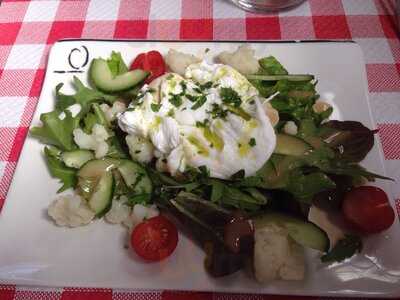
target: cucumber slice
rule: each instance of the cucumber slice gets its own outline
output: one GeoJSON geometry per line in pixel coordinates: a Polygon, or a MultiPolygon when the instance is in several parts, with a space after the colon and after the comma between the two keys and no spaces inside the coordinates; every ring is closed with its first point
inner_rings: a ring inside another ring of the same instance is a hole
{"type": "Polygon", "coordinates": [[[90,197],[88,201],[89,206],[95,213],[97,217],[102,217],[111,207],[113,195],[114,185],[114,179],[111,172],[109,171],[103,174],[100,178],[93,193],[90,197]]]}
{"type": "Polygon", "coordinates": [[[98,59],[93,59],[91,64],[90,71],[90,77],[93,82],[97,88],[106,92],[118,92],[127,90],[132,88],[139,83],[145,79],[150,73],[139,69],[131,71],[125,73],[114,77],[113,76],[107,64],[106,60],[100,58],[98,59]]]}
{"type": "Polygon", "coordinates": [[[151,194],[152,190],[152,183],[146,171],[142,166],[135,162],[128,160],[121,160],[120,166],[119,164],[118,169],[125,182],[128,187],[133,189],[137,194],[151,194]]]}
{"type": "Polygon", "coordinates": [[[286,228],[290,237],[292,238],[298,243],[303,246],[324,252],[329,251],[330,243],[327,233],[313,223],[309,222],[290,216],[279,213],[273,213],[268,213],[262,216],[258,217],[254,219],[254,226],[260,228],[273,224],[286,228]]]}
{"type": "Polygon", "coordinates": [[[88,150],[77,150],[73,151],[63,152],[61,155],[61,159],[68,167],[80,169],[84,164],[90,160],[94,159],[94,156],[92,152],[88,150]]]}
{"type": "Polygon", "coordinates": [[[285,155],[300,156],[304,154],[307,151],[311,149],[310,145],[305,142],[302,140],[296,137],[284,134],[277,134],[276,145],[274,151],[274,153],[285,155]]]}
{"type": "Polygon", "coordinates": [[[78,171],[77,175],[82,178],[87,179],[93,178],[97,178],[101,176],[107,171],[109,171],[117,167],[120,163],[120,161],[116,159],[106,158],[107,159],[96,160],[98,159],[88,161],[87,163],[83,165],[81,169],[78,171]]]}
{"type": "Polygon", "coordinates": [[[246,78],[250,80],[272,81],[284,80],[293,81],[309,81],[314,79],[314,75],[304,74],[299,74],[279,75],[268,75],[248,74],[250,75],[246,75],[246,78]]]}

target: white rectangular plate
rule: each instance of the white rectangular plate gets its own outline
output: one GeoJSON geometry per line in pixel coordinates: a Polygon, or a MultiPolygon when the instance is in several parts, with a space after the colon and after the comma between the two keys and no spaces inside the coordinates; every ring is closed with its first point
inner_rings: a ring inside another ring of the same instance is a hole
{"type": "MultiPolygon", "coordinates": [[[[94,222],[88,226],[72,229],[57,227],[48,218],[46,212],[47,206],[56,196],[56,191],[59,187],[57,180],[51,178],[42,156],[43,145],[28,136],[25,143],[4,208],[0,216],[0,282],[7,283],[52,286],[75,286],[143,289],[165,289],[303,295],[360,296],[391,297],[400,296],[400,229],[397,217],[394,225],[388,232],[366,239],[363,254],[340,264],[321,264],[316,252],[307,252],[306,280],[300,282],[278,281],[262,286],[241,272],[225,278],[215,279],[208,277],[203,268],[203,252],[189,240],[181,235],[177,249],[171,257],[160,263],[147,264],[134,258],[124,246],[127,231],[121,226],[111,225],[101,221],[94,222]]],[[[274,55],[292,73],[314,73],[319,81],[318,89],[322,97],[334,105],[336,119],[361,121],[370,128],[375,128],[369,106],[365,68],[361,50],[357,44],[348,42],[282,43],[249,43],[256,51],[257,56],[274,55]]],[[[54,103],[54,87],[61,82],[66,83],[63,92],[73,92],[70,83],[74,74],[85,82],[89,64],[85,64],[86,60],[101,56],[108,57],[112,50],[121,52],[125,61],[130,62],[138,53],[151,50],[158,50],[164,54],[171,48],[190,53],[198,54],[209,48],[208,58],[224,50],[234,50],[242,43],[232,42],[163,42],[70,40],[56,43],[50,53],[45,80],[40,99],[32,124],[38,126],[40,113],[52,111],[54,103]],[[85,71],[82,73],[72,73],[68,71],[85,71]]],[[[381,174],[386,174],[378,142],[363,163],[368,169],[381,174]]],[[[389,187],[379,180],[376,184],[390,193],[389,187]]]]}

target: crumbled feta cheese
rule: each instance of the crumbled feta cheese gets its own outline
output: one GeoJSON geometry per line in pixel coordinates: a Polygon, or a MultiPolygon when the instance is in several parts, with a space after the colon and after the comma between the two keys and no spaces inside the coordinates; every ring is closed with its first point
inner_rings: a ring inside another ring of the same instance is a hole
{"type": "Polygon", "coordinates": [[[303,248],[288,236],[287,230],[275,224],[272,223],[261,228],[256,228],[255,232],[254,259],[254,268],[256,280],[262,283],[267,283],[272,280],[276,279],[291,280],[301,280],[304,278],[305,264],[303,248]]]}
{"type": "Polygon", "coordinates": [[[95,124],[92,129],[92,134],[86,134],[81,128],[74,129],[73,134],[75,143],[82,149],[95,150],[95,157],[99,159],[103,157],[107,154],[109,147],[106,141],[109,137],[107,130],[101,125],[95,124]]]}
{"type": "Polygon", "coordinates": [[[143,163],[147,163],[151,161],[153,157],[154,149],[154,148],[153,144],[149,141],[143,138],[139,137],[135,135],[127,135],[125,139],[128,146],[130,155],[133,159],[143,163]]]}
{"type": "Polygon", "coordinates": [[[88,224],[94,218],[95,214],[88,206],[84,200],[82,200],[80,196],[76,195],[66,195],[58,198],[51,203],[48,208],[48,214],[55,222],[59,226],[76,227],[88,224]]]}
{"type": "Polygon", "coordinates": [[[298,132],[298,128],[295,122],[291,121],[287,121],[284,126],[283,129],[284,132],[289,135],[296,135],[298,132]]]}

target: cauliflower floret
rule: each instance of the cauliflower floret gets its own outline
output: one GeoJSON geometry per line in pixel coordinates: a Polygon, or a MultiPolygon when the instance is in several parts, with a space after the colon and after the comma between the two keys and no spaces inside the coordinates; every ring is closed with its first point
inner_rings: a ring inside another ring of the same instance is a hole
{"type": "Polygon", "coordinates": [[[58,198],[51,203],[48,208],[48,214],[55,222],[59,226],[76,227],[85,225],[91,222],[95,215],[95,214],[81,198],[77,195],[66,195],[58,198]]]}
{"type": "Polygon", "coordinates": [[[183,76],[184,76],[186,67],[192,64],[197,63],[201,61],[201,59],[191,54],[187,54],[177,51],[171,48],[165,58],[166,63],[172,72],[179,74],[183,76]]]}
{"type": "Polygon", "coordinates": [[[139,137],[135,135],[127,135],[125,139],[128,146],[130,155],[133,159],[143,163],[147,163],[151,161],[153,157],[154,153],[154,148],[153,144],[149,141],[143,138],[139,137]]]}
{"type": "Polygon", "coordinates": [[[130,229],[134,228],[134,227],[145,219],[151,218],[156,216],[159,215],[159,211],[155,204],[148,207],[145,206],[140,204],[136,204],[133,208],[132,212],[122,223],[130,229]]]}
{"type": "Polygon", "coordinates": [[[107,104],[104,103],[100,105],[101,110],[104,112],[106,119],[110,122],[115,120],[118,114],[123,112],[126,110],[126,106],[123,102],[117,101],[115,101],[111,107],[107,104]]]}
{"type": "Polygon", "coordinates": [[[289,135],[296,135],[298,132],[298,128],[295,122],[291,121],[287,121],[284,126],[283,129],[284,132],[289,135]]]}
{"type": "Polygon", "coordinates": [[[235,52],[231,52],[223,51],[218,55],[218,59],[224,64],[228,65],[232,67],[238,71],[243,74],[253,74],[257,72],[259,68],[259,61],[255,58],[254,53],[255,52],[250,46],[246,45],[241,45],[235,52]]]}
{"type": "Polygon", "coordinates": [[[111,209],[106,213],[105,218],[109,223],[117,224],[121,223],[126,219],[128,218],[131,213],[132,209],[128,206],[124,204],[126,202],[127,198],[126,196],[121,196],[120,199],[113,199],[111,209]]]}
{"type": "Polygon", "coordinates": [[[289,237],[287,230],[273,223],[261,228],[256,228],[255,232],[254,259],[254,264],[255,276],[257,280],[262,283],[267,283],[272,280],[276,279],[291,280],[302,280],[304,277],[305,268],[304,255],[302,247],[289,237]]]}
{"type": "Polygon", "coordinates": [[[110,136],[104,126],[97,124],[95,124],[92,129],[92,134],[86,134],[82,129],[78,128],[73,130],[74,139],[75,143],[82,149],[95,150],[95,157],[98,159],[103,157],[107,154],[109,147],[106,141],[110,136]]]}

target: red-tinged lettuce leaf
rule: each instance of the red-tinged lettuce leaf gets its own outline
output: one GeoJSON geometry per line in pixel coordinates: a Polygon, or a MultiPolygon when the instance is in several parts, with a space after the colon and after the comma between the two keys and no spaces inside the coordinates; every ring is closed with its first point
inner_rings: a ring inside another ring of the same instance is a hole
{"type": "Polygon", "coordinates": [[[359,162],[363,160],[372,148],[374,144],[374,134],[377,132],[369,129],[359,122],[355,121],[342,121],[332,120],[323,124],[320,129],[320,136],[331,148],[335,149],[339,158],[346,161],[353,162],[359,162]]]}
{"type": "Polygon", "coordinates": [[[343,239],[339,240],[333,248],[333,249],[321,257],[321,261],[325,263],[332,262],[340,262],[346,259],[351,257],[357,253],[362,251],[362,242],[360,237],[352,235],[346,235],[343,239]]]}

